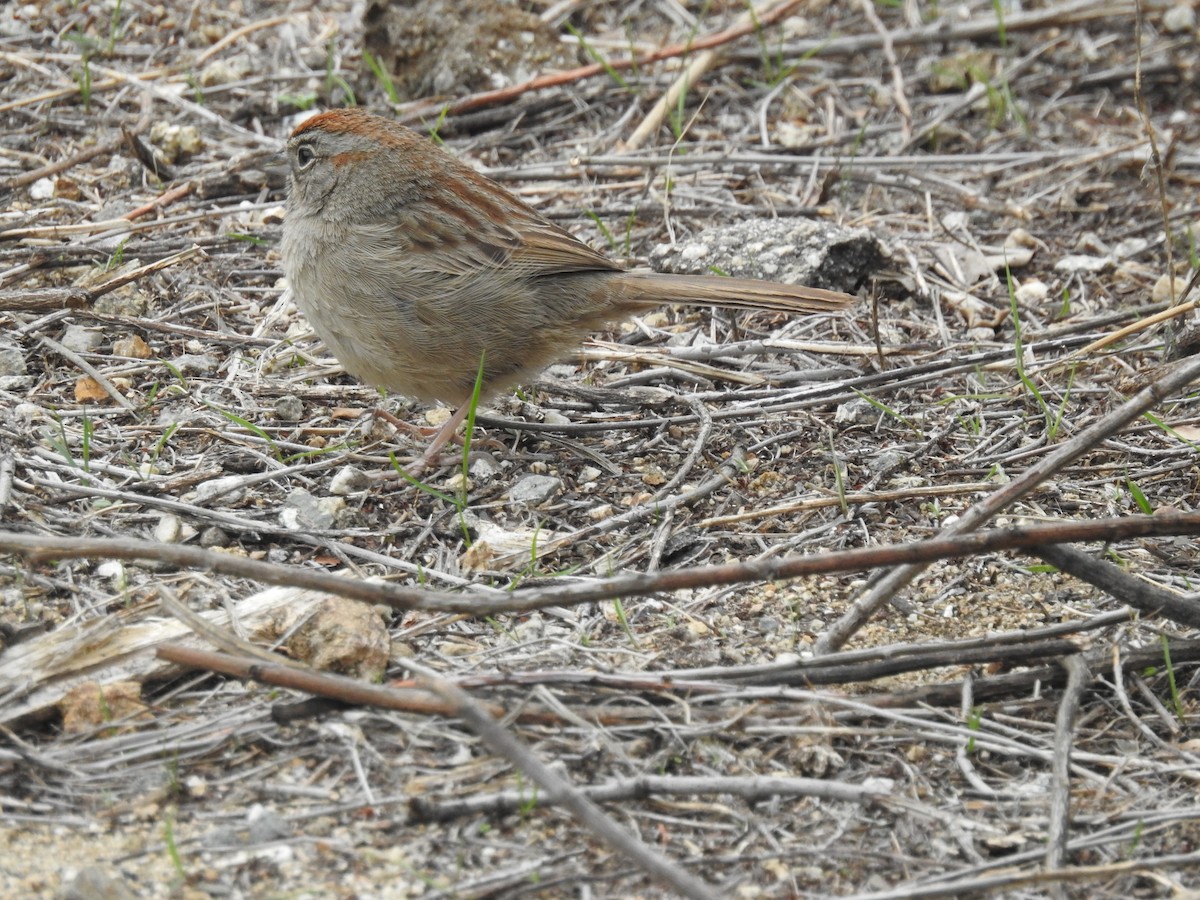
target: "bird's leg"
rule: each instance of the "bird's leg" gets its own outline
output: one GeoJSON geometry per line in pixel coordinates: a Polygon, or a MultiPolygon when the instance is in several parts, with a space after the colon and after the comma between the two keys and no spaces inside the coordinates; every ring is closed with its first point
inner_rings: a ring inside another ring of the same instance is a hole
{"type": "Polygon", "coordinates": [[[435,433],[429,445],[421,456],[404,469],[411,476],[416,477],[431,467],[441,449],[453,438],[458,427],[465,420],[471,405],[469,397],[456,410],[453,414],[435,433]]]}

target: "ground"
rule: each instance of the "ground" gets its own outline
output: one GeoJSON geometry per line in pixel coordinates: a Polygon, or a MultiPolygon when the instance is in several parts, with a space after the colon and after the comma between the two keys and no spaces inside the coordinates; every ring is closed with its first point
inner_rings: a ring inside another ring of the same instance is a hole
{"type": "MultiPolygon", "coordinates": [[[[849,4],[639,3],[478,4],[494,54],[441,52],[447,32],[403,21],[413,43],[382,60],[383,3],[142,3],[7,4],[0,12],[0,417],[0,895],[30,897],[668,896],[690,889],[602,838],[603,826],[547,787],[555,772],[588,791],[621,830],[687,876],[697,897],[1197,896],[1196,743],[1195,534],[1102,534],[1051,566],[1039,551],[966,550],[903,578],[862,557],[804,575],[766,568],[922,540],[962,527],[1050,526],[1192,512],[1196,488],[1196,401],[1184,376],[1195,345],[1184,288],[1197,267],[1197,9],[1187,3],[849,4]],[[281,142],[310,111],[358,103],[427,132],[593,246],[632,263],[806,277],[859,297],[849,310],[801,318],[676,307],[615,324],[521,390],[480,409],[465,468],[453,459],[413,486],[394,473],[427,440],[372,414],[377,406],[420,426],[440,413],[360,384],[337,367],[288,299],[278,247],[287,184],[281,142]],[[297,673],[157,663],[153,648],[184,643],[241,659],[274,642],[357,678],[299,683],[297,673]],[[801,219],[841,238],[769,263],[739,226],[775,230],[801,219]],[[375,605],[322,605],[314,578],[338,571],[375,605]],[[476,722],[454,688],[493,711],[516,750],[476,722]],[[1179,381],[1122,419],[1122,404],[1173,373],[1179,381]],[[694,567],[755,564],[736,579],[694,567]]],[[[441,2],[426,17],[441,27],[455,4],[441,2]]]]}

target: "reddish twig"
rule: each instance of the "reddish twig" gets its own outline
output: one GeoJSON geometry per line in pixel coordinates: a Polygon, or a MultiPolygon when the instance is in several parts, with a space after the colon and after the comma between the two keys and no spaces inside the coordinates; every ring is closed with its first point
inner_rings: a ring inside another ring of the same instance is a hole
{"type": "MultiPolygon", "coordinates": [[[[33,562],[76,558],[147,559],[270,583],[323,591],[373,603],[384,603],[399,609],[417,609],[479,616],[598,601],[618,596],[646,595],[659,592],[906,565],[925,565],[938,560],[994,552],[1037,548],[1055,544],[1100,541],[1108,542],[1137,537],[1200,534],[1200,513],[1172,513],[1150,516],[1138,516],[1005,528],[910,543],[724,565],[701,566],[648,574],[637,573],[597,580],[503,593],[493,591],[459,594],[368,581],[291,566],[283,566],[194,547],[128,539],[57,538],[0,531],[0,552],[13,553],[33,562]]],[[[1176,598],[1178,604],[1170,609],[1172,619],[1200,626],[1200,608],[1187,598],[1176,598]]]]}
{"type": "Polygon", "coordinates": [[[522,83],[494,90],[477,93],[448,104],[447,115],[457,115],[487,106],[512,102],[526,93],[580,81],[616,70],[626,70],[726,44],[774,24],[789,14],[800,4],[801,0],[789,0],[760,16],[757,21],[743,21],[726,30],[698,37],[681,44],[676,44],[628,59],[612,60],[539,76],[522,83]]]}

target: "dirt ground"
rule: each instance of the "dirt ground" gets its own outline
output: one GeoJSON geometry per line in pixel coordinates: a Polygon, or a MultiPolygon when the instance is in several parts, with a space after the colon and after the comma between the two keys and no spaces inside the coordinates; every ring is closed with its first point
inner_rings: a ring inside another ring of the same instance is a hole
{"type": "Polygon", "coordinates": [[[1169,897],[1200,897],[1195,525],[1197,463],[1200,411],[1187,374],[1196,344],[1185,286],[1199,267],[1200,101],[1195,3],[918,3],[569,2],[383,4],[74,2],[8,3],[0,11],[0,892],[12,897],[1169,897]],[[425,440],[372,415],[377,406],[424,426],[443,413],[360,384],[340,370],[289,300],[277,250],[287,188],[281,142],[311,111],[356,103],[425,131],[592,245],[634,264],[808,279],[861,298],[849,311],[798,318],[674,307],[612,326],[529,385],[480,409],[465,467],[454,459],[414,487],[394,475],[425,440]],[[970,548],[903,570],[899,559],[829,556],[1014,525],[1043,528],[1031,549],[970,548]],[[328,674],[319,679],[253,656],[269,645],[328,674]],[[220,653],[169,666],[154,651],[166,645],[220,653]],[[1153,512],[1167,535],[1113,530],[1153,512]],[[327,601],[328,573],[344,575],[354,600],[327,601]],[[1073,523],[1111,530],[1061,538],[1073,523]],[[790,249],[814,222],[814,246],[790,249]]]}

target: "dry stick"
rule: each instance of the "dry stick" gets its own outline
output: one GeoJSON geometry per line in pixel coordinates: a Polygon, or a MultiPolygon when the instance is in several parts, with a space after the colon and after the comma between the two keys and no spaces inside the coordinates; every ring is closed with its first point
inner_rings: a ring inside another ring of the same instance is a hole
{"type": "MultiPolygon", "coordinates": [[[[346,703],[395,711],[442,715],[453,715],[452,706],[425,690],[371,684],[346,676],[295,667],[291,662],[266,663],[256,658],[246,658],[174,644],[164,644],[156,649],[156,657],[171,663],[299,691],[316,696],[332,698],[346,703]]],[[[521,720],[546,724],[562,724],[558,717],[540,717],[525,709],[521,720]]],[[[497,715],[506,714],[502,708],[495,707],[490,711],[497,715]]]]}
{"type": "MultiPolygon", "coordinates": [[[[718,794],[736,796],[752,804],[780,797],[813,797],[836,802],[861,803],[873,801],[886,803],[886,798],[880,791],[859,785],[816,778],[776,776],[666,776],[645,775],[613,780],[605,783],[576,789],[590,800],[609,803],[663,796],[718,794]]],[[[527,807],[530,799],[527,791],[506,790],[490,794],[440,801],[427,800],[421,795],[414,795],[409,803],[415,819],[424,822],[513,813],[527,807]]]]}
{"type": "Polygon", "coordinates": [[[61,356],[93,380],[112,400],[116,404],[128,412],[135,412],[135,406],[97,369],[85,360],[77,353],[55,340],[43,334],[38,334],[34,336],[46,347],[61,356]]]}
{"type": "Polygon", "coordinates": [[[1052,781],[1047,841],[1046,868],[1050,870],[1061,869],[1065,863],[1069,837],[1070,787],[1070,768],[1074,726],[1083,695],[1091,680],[1091,674],[1084,660],[1078,655],[1070,655],[1061,660],[1061,665],[1067,670],[1068,680],[1057,711],[1055,733],[1053,762],[1051,767],[1052,781]]]}
{"type": "Polygon", "coordinates": [[[153,262],[113,276],[95,287],[88,288],[76,287],[35,289],[31,290],[0,290],[0,310],[24,310],[78,308],[91,306],[99,297],[148,275],[203,254],[201,248],[194,246],[153,262]]]}
{"type": "Polygon", "coordinates": [[[602,535],[675,509],[693,505],[732,481],[744,459],[743,451],[736,447],[728,461],[709,479],[694,489],[670,498],[655,499],[653,503],[636,506],[628,511],[545,543],[539,548],[542,555],[553,552],[561,548],[576,545],[585,540],[592,540],[602,535]]]}
{"type": "MultiPolygon", "coordinates": [[[[1049,369],[1063,368],[1074,359],[1094,353],[1133,334],[1142,332],[1164,321],[1180,317],[1200,306],[1200,299],[1186,302],[1182,302],[1132,323],[1117,330],[1070,353],[1066,356],[1030,373],[1034,374],[1049,369]]],[[[1181,301],[1195,287],[1200,279],[1200,270],[1196,271],[1177,299],[1181,301]]]]}
{"type": "Polygon", "coordinates": [[[123,137],[117,137],[82,150],[71,156],[53,163],[48,164],[39,168],[21,173],[8,180],[6,189],[17,189],[33,183],[42,178],[51,176],[75,167],[103,154],[116,152],[123,143],[123,137]]]}
{"type": "Polygon", "coordinates": [[[1163,162],[1150,113],[1143,90],[1142,69],[1142,39],[1144,22],[1143,0],[1135,0],[1136,15],[1134,24],[1135,46],[1135,65],[1134,92],[1135,102],[1151,151],[1149,163],[1155,176],[1164,245],[1170,297],[1173,302],[1178,299],[1175,290],[1174,251],[1167,200],[1167,193],[1163,162]]]}
{"type": "Polygon", "coordinates": [[[160,583],[157,587],[160,603],[164,611],[173,616],[195,633],[226,653],[233,655],[240,654],[266,664],[294,668],[304,668],[302,662],[281,655],[251,642],[216,624],[195,612],[185,604],[164,584],[160,583]]]}
{"type": "Polygon", "coordinates": [[[1118,600],[1144,612],[1160,609],[1165,617],[1173,621],[1200,627],[1197,617],[1200,607],[1194,599],[1178,596],[1125,572],[1115,565],[1092,557],[1073,547],[1059,545],[1031,548],[1030,552],[1064,572],[1099,589],[1118,600]]]}
{"type": "MultiPolygon", "coordinates": [[[[1062,665],[1052,664],[974,680],[974,695],[977,702],[1004,697],[1018,696],[1040,688],[1062,684],[1066,680],[1062,665]]],[[[887,694],[860,695],[878,708],[907,707],[924,704],[943,705],[954,703],[961,693],[961,686],[956,683],[934,684],[887,694]]],[[[1148,648],[1140,648],[1127,651],[1126,662],[1131,667],[1164,666],[1164,649],[1157,645],[1148,648]]],[[[1175,641],[1170,643],[1169,649],[1172,662],[1178,665],[1200,663],[1200,641],[1175,641]]],[[[1108,647],[1100,647],[1094,650],[1085,651],[1083,655],[1089,667],[1102,668],[1107,662],[1108,647]]]]}
{"type": "MultiPolygon", "coordinates": [[[[448,104],[446,114],[455,115],[492,105],[512,102],[526,93],[571,83],[617,70],[631,69],[701,50],[706,50],[726,44],[773,24],[792,10],[788,3],[759,17],[757,25],[742,26],[697,38],[687,43],[674,45],[633,58],[608,61],[567,71],[539,76],[523,83],[500,89],[478,93],[448,104]]],[[[1088,0],[1080,0],[1062,6],[1028,12],[1005,18],[1005,29],[1009,33],[1040,28],[1047,25],[1064,25],[1098,18],[1109,19],[1134,12],[1131,4],[1116,5],[1088,0]]],[[[994,36],[996,27],[994,18],[946,26],[943,20],[920,28],[894,32],[888,36],[893,46],[908,46],[932,43],[943,44],[966,39],[994,36]]],[[[878,34],[869,34],[793,42],[788,49],[795,57],[818,51],[829,55],[855,55],[881,47],[883,42],[878,34]]],[[[423,102],[407,109],[407,118],[418,119],[428,111],[430,104],[423,102]]]]}
{"type": "Polygon", "coordinates": [[[498,724],[493,716],[473,700],[466,692],[432,670],[406,659],[405,665],[417,674],[419,682],[453,706],[455,715],[470,727],[493,751],[507,759],[543,789],[551,802],[563,807],[583,826],[615,850],[630,859],[645,871],[677,892],[689,898],[712,898],[718,896],[710,887],[622,829],[600,808],[568,781],[545,766],[512,734],[498,724]]]}
{"type": "MultiPolygon", "coordinates": [[[[669,670],[657,674],[681,680],[704,679],[745,683],[777,683],[778,678],[836,665],[846,667],[862,663],[915,659],[923,660],[923,668],[955,664],[959,653],[986,647],[1001,655],[1004,647],[1024,646],[1054,638],[1097,630],[1130,620],[1135,614],[1126,607],[1078,621],[1064,622],[1044,627],[1004,632],[995,632],[980,636],[947,641],[890,644],[839,652],[822,657],[737,666],[719,666],[669,670]]],[[[508,683],[507,673],[500,681],[508,683]]],[[[592,677],[602,677],[592,672],[592,677]]]]}
{"type": "Polygon", "coordinates": [[[127,73],[91,62],[91,68],[113,79],[118,79],[134,89],[201,119],[257,145],[274,147],[278,147],[279,141],[275,138],[260,134],[226,119],[207,107],[179,96],[140,75],[127,73]]]}
{"type": "MultiPolygon", "coordinates": [[[[346,704],[428,715],[453,715],[452,708],[426,691],[395,685],[373,685],[345,676],[293,667],[289,661],[266,665],[258,659],[167,643],[155,649],[157,657],[171,663],[299,691],[346,704]]],[[[746,696],[753,698],[755,715],[765,720],[794,717],[796,689],[784,686],[747,688],[718,681],[699,681],[672,677],[672,673],[647,673],[642,676],[574,673],[569,677],[545,677],[537,673],[509,674],[502,678],[475,677],[463,680],[464,686],[563,684],[610,688],[626,693],[665,693],[687,697],[698,703],[708,696],[721,701],[746,696]]],[[[1028,693],[1035,685],[1050,686],[1064,682],[1064,668],[1056,663],[1005,675],[972,679],[975,702],[1028,693]]],[[[962,696],[962,682],[941,683],[898,693],[859,695],[856,701],[864,715],[882,714],[883,709],[952,704],[962,696]]],[[[661,714],[649,707],[611,707],[591,712],[592,722],[602,727],[661,720],[661,714]]],[[[560,728],[569,723],[561,713],[527,705],[512,713],[497,705],[489,709],[496,718],[510,716],[520,723],[560,728]]],[[[1175,641],[1170,644],[1170,657],[1177,666],[1200,662],[1200,641],[1175,641]]],[[[1125,661],[1130,668],[1160,665],[1164,659],[1161,646],[1130,650],[1125,661]]],[[[1082,655],[1089,666],[1104,667],[1109,649],[1101,647],[1082,655]]],[[[714,722],[701,708],[693,714],[693,724],[714,722]]],[[[805,698],[841,702],[837,695],[805,693],[805,698]]],[[[724,721],[729,717],[722,711],[717,720],[724,721]]]]}
{"type": "Polygon", "coordinates": [[[620,151],[633,151],[642,147],[659,128],[670,110],[676,106],[692,84],[696,83],[717,62],[717,53],[713,50],[705,50],[700,53],[690,62],[685,70],[671,85],[666,92],[655,104],[628,140],[620,143],[620,151]]]}
{"type": "MultiPolygon", "coordinates": [[[[1029,494],[1043,481],[1153,407],[1163,402],[1171,394],[1188,386],[1200,376],[1200,359],[1193,359],[1181,364],[1168,374],[1144,388],[1130,399],[1029,468],[1020,476],[963,513],[955,522],[940,533],[944,536],[957,536],[973,531],[1002,510],[1029,494]]],[[[819,637],[814,649],[819,655],[840,648],[890,598],[914,579],[926,566],[926,564],[902,566],[884,575],[861,597],[853,603],[850,609],[819,637]]]]}
{"type": "Polygon", "coordinates": [[[896,55],[891,35],[876,12],[873,0],[860,0],[859,5],[864,16],[880,39],[882,52],[891,72],[893,89],[893,100],[901,117],[901,134],[908,141],[912,130],[912,112],[905,93],[904,77],[896,55]]]}
{"type": "MultiPolygon", "coordinates": [[[[622,143],[622,150],[628,151],[640,148],[661,125],[670,110],[678,104],[683,96],[716,63],[718,56],[714,49],[708,48],[699,53],[657,102],[628,140],[622,143]]],[[[760,11],[751,8],[741,15],[729,33],[747,33],[764,28],[766,23],[772,23],[784,17],[800,4],[801,0],[786,0],[774,8],[760,11]]]]}
{"type": "Polygon", "coordinates": [[[842,497],[834,496],[811,498],[786,504],[708,518],[696,523],[696,527],[705,528],[722,527],[737,523],[840,506],[844,503],[849,506],[901,502],[908,500],[923,500],[935,497],[946,497],[972,493],[989,493],[996,489],[996,484],[989,482],[968,482],[952,485],[942,485],[880,491],[867,491],[848,493],[842,497]]]}
{"type": "Polygon", "coordinates": [[[490,105],[510,102],[528,92],[570,83],[614,71],[635,68],[700,50],[707,50],[736,40],[759,29],[771,25],[791,12],[802,0],[791,0],[760,16],[758,23],[744,22],[727,30],[703,36],[682,44],[677,44],[630,59],[607,61],[567,71],[540,76],[523,83],[500,89],[473,94],[448,105],[447,115],[455,115],[490,105]]]}
{"type": "Polygon", "coordinates": [[[192,63],[193,67],[198,67],[241,38],[257,30],[286,24],[292,19],[292,15],[282,15],[249,23],[230,32],[199,55],[192,63]]]}
{"type": "Polygon", "coordinates": [[[844,896],[841,900],[923,900],[927,898],[981,896],[997,894],[1005,890],[1012,891],[1019,888],[1063,884],[1083,885],[1095,882],[1108,882],[1120,876],[1158,873],[1178,868],[1200,868],[1200,851],[1106,864],[1065,868],[1048,871],[1010,871],[929,885],[905,884],[885,891],[844,896]]]}
{"type": "Polygon", "coordinates": [[[1114,642],[1110,649],[1111,657],[1112,676],[1111,683],[1113,691],[1122,710],[1128,720],[1139,732],[1143,739],[1153,744],[1158,751],[1173,749],[1173,745],[1168,744],[1135,713],[1125,688],[1125,677],[1121,655],[1121,647],[1119,643],[1114,642]]]}
{"type": "MultiPolygon", "coordinates": [[[[301,567],[281,565],[187,546],[129,539],[65,538],[0,531],[0,553],[12,553],[33,562],[83,558],[144,559],[261,581],[265,583],[310,589],[393,607],[483,616],[599,601],[618,596],[642,596],[659,592],[808,576],[878,567],[911,566],[959,556],[1030,548],[1050,544],[1115,540],[1151,536],[1192,535],[1200,533],[1199,513],[1170,513],[997,529],[972,534],[945,536],[925,541],[804,556],[757,560],[746,563],[692,567],[650,574],[634,573],[610,578],[506,592],[493,591],[458,594],[363,580],[301,567]]],[[[1187,624],[1200,624],[1200,603],[1188,611],[1187,624]]]]}

